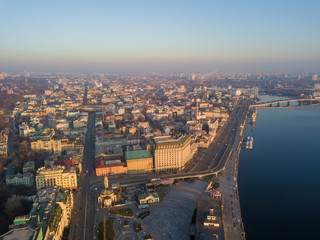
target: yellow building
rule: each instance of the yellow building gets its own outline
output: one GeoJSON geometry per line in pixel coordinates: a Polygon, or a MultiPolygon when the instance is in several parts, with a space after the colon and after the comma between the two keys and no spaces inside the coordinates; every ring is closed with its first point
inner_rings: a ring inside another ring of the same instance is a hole
{"type": "Polygon", "coordinates": [[[54,153],[60,155],[61,153],[61,142],[60,138],[59,140],[52,139],[47,141],[44,141],[40,139],[39,140],[31,142],[31,149],[36,151],[40,151],[42,150],[47,151],[51,153],[54,153]]]}
{"type": "Polygon", "coordinates": [[[77,189],[77,178],[76,171],[74,170],[67,170],[63,167],[58,166],[54,168],[45,168],[43,167],[38,170],[37,169],[36,181],[36,185],[37,189],[47,188],[48,187],[59,186],[66,189],[77,189]]]}
{"type": "Polygon", "coordinates": [[[167,135],[168,136],[164,136],[154,137],[152,146],[154,154],[154,165],[155,171],[167,171],[178,170],[182,169],[185,165],[191,158],[190,147],[190,135],[181,136],[179,139],[175,139],[167,135]]]}
{"type": "Polygon", "coordinates": [[[146,150],[138,150],[134,151],[128,151],[126,152],[127,170],[128,174],[135,174],[139,173],[152,172],[153,168],[153,158],[151,152],[146,150]]]}

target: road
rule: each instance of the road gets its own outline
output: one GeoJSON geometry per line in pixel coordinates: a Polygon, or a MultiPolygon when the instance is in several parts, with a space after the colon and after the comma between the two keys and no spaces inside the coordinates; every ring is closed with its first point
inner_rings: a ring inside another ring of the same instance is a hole
{"type": "Polygon", "coordinates": [[[90,181],[92,176],[94,176],[95,140],[95,112],[89,112],[87,124],[87,130],[85,138],[85,143],[83,159],[82,166],[82,172],[79,177],[78,191],[75,195],[74,202],[75,202],[73,218],[71,222],[69,239],[91,239],[90,234],[91,227],[88,221],[87,215],[90,208],[91,210],[89,201],[90,189],[92,186],[90,181]]]}
{"type": "Polygon", "coordinates": [[[196,172],[212,169],[220,165],[224,165],[228,154],[231,150],[233,144],[235,140],[235,133],[240,126],[243,122],[248,110],[249,105],[247,101],[243,100],[240,103],[239,107],[236,107],[227,120],[221,130],[214,139],[213,143],[209,147],[202,157],[197,163],[191,171],[196,172]]]}
{"type": "MultiPolygon", "coordinates": [[[[220,189],[222,192],[222,203],[224,207],[223,212],[223,222],[225,237],[226,240],[240,240],[245,239],[244,234],[244,229],[241,214],[240,201],[239,197],[237,181],[238,169],[238,161],[241,148],[241,142],[243,135],[245,131],[245,127],[237,130],[236,137],[230,156],[225,169],[219,177],[220,189]]],[[[246,126],[245,122],[242,126],[246,126]]]]}

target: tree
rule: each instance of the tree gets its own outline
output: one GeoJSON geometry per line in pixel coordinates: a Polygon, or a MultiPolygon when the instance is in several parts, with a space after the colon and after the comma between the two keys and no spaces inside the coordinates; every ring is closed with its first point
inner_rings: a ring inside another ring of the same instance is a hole
{"type": "Polygon", "coordinates": [[[215,189],[219,188],[219,182],[214,182],[213,185],[213,189],[215,189]]]}
{"type": "Polygon", "coordinates": [[[16,216],[21,214],[20,213],[24,212],[24,207],[22,205],[21,198],[12,197],[10,198],[9,198],[5,204],[5,213],[7,214],[8,218],[14,220],[12,219],[16,216]]]}
{"type": "Polygon", "coordinates": [[[6,166],[7,162],[6,158],[4,156],[0,156],[0,175],[3,171],[5,166],[6,166]]]}
{"type": "Polygon", "coordinates": [[[202,130],[207,131],[205,132],[209,133],[209,126],[207,122],[204,122],[202,128],[202,130]]]}

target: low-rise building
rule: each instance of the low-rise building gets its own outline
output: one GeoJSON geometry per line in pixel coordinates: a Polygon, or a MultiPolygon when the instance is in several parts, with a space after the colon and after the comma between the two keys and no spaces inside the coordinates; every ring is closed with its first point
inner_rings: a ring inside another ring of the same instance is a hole
{"type": "Polygon", "coordinates": [[[149,204],[159,202],[160,200],[158,193],[154,192],[145,192],[147,193],[143,193],[138,196],[138,200],[140,205],[145,204],[149,204]]]}
{"type": "Polygon", "coordinates": [[[95,158],[96,162],[96,175],[99,176],[109,175],[122,174],[127,173],[127,167],[126,165],[122,154],[113,154],[105,155],[107,154],[102,154],[95,158]]]}
{"type": "Polygon", "coordinates": [[[83,154],[84,147],[82,142],[80,141],[74,141],[70,140],[66,137],[63,137],[61,140],[61,152],[66,152],[68,154],[83,154]]]}
{"type": "Polygon", "coordinates": [[[97,134],[95,146],[95,151],[99,156],[101,153],[105,153],[107,148],[113,148],[117,146],[121,146],[134,145],[140,144],[140,137],[135,135],[130,135],[126,136],[124,135],[120,135],[109,137],[104,137],[102,133],[101,135],[103,136],[98,136],[101,134],[97,134]]]}
{"type": "Polygon", "coordinates": [[[153,158],[151,152],[146,150],[138,150],[134,151],[128,151],[126,152],[127,172],[130,174],[143,173],[148,172],[152,172],[153,168],[153,158]]]}
{"type": "Polygon", "coordinates": [[[29,161],[23,164],[23,173],[32,172],[36,171],[35,170],[35,162],[33,161],[29,161]]]}
{"type": "Polygon", "coordinates": [[[119,160],[112,160],[108,161],[101,161],[99,165],[96,166],[96,175],[99,176],[110,175],[123,174],[127,172],[127,168],[124,163],[119,160]]]}
{"type": "Polygon", "coordinates": [[[30,186],[34,186],[34,177],[32,173],[28,172],[28,173],[21,174],[19,173],[15,175],[7,175],[6,178],[6,184],[8,185],[12,185],[19,186],[17,185],[30,186]]]}

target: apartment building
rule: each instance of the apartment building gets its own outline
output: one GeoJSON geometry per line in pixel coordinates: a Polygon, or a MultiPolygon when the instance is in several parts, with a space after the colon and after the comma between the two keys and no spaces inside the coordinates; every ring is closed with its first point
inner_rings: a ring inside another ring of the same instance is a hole
{"type": "Polygon", "coordinates": [[[37,189],[47,188],[48,187],[59,186],[66,189],[77,189],[77,178],[76,171],[72,169],[67,169],[63,166],[56,166],[58,167],[51,168],[47,168],[43,167],[37,170],[36,181],[36,185],[37,189]]]}
{"type": "Polygon", "coordinates": [[[53,139],[46,141],[39,139],[39,140],[31,142],[31,149],[36,151],[40,151],[42,150],[47,151],[51,153],[54,153],[60,155],[62,150],[61,149],[61,140],[59,139],[53,139]]]}

